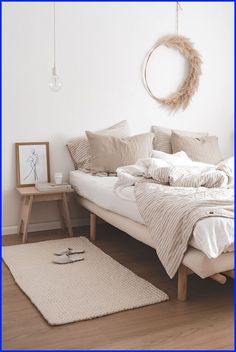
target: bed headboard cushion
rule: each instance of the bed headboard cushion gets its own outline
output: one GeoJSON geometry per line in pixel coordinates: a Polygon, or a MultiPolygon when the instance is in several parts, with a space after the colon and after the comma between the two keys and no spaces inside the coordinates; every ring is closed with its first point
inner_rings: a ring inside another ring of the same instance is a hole
{"type": "Polygon", "coordinates": [[[195,138],[187,136],[183,136],[174,132],[173,132],[171,136],[171,141],[172,149],[175,154],[175,152],[184,151],[188,155],[191,160],[196,161],[202,162],[210,164],[217,164],[222,160],[222,156],[220,150],[218,142],[218,137],[214,136],[210,136],[195,138]]]}
{"type": "Polygon", "coordinates": [[[124,138],[119,138],[111,136],[107,136],[86,131],[86,133],[90,146],[92,156],[91,160],[92,164],[92,172],[116,172],[116,169],[119,167],[136,163],[138,159],[142,158],[146,158],[151,156],[152,149],[152,145],[154,134],[152,133],[146,133],[124,138]]]}
{"type": "MultiPolygon", "coordinates": [[[[69,141],[66,146],[67,146],[69,152],[74,165],[75,169],[91,170],[91,155],[89,143],[86,135],[82,135],[69,141]]],[[[108,135],[118,137],[126,137],[131,135],[129,127],[127,122],[128,121],[124,120],[116,124],[103,130],[97,131],[96,134],[108,135]]]]}
{"type": "Polygon", "coordinates": [[[169,128],[158,126],[153,126],[152,125],[151,130],[155,135],[153,142],[153,148],[154,150],[158,150],[166,153],[171,154],[173,153],[171,143],[171,136],[172,132],[175,132],[179,134],[184,136],[197,137],[203,137],[208,135],[208,133],[200,132],[194,132],[177,130],[173,130],[169,128]]]}

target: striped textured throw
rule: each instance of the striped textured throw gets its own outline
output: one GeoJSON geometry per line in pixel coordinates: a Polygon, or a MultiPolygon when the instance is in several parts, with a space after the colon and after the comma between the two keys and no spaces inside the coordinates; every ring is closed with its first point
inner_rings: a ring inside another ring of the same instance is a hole
{"type": "Polygon", "coordinates": [[[221,187],[226,186],[229,181],[229,175],[225,171],[216,169],[210,169],[206,171],[196,173],[196,169],[192,167],[170,166],[171,167],[154,168],[150,168],[149,173],[150,177],[156,181],[161,184],[167,184],[174,187],[205,187],[210,188],[221,187]]]}
{"type": "Polygon", "coordinates": [[[205,217],[218,216],[222,217],[233,218],[233,200],[234,198],[233,189],[217,188],[204,188],[172,187],[151,183],[146,180],[145,181],[137,182],[135,186],[135,194],[139,210],[152,237],[157,254],[166,271],[172,279],[180,265],[187,247],[193,228],[197,221],[205,217]]]}
{"type": "Polygon", "coordinates": [[[217,165],[208,165],[203,163],[193,162],[187,165],[172,165],[164,160],[153,158],[139,159],[136,164],[121,167],[117,169],[118,180],[115,186],[115,190],[119,187],[124,188],[127,186],[133,185],[140,179],[145,178],[152,179],[152,182],[177,187],[206,187],[210,188],[221,187],[225,187],[229,188],[233,183],[233,174],[231,169],[223,164],[217,165]]]}

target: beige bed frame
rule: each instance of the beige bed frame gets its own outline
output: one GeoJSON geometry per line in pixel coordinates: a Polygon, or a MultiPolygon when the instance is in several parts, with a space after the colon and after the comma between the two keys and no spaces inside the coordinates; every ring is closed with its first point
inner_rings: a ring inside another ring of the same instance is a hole
{"type": "MultiPolygon", "coordinates": [[[[227,280],[227,277],[234,278],[234,252],[223,254],[215,259],[208,259],[201,251],[191,248],[189,248],[186,253],[180,266],[178,272],[178,300],[183,301],[187,300],[187,280],[189,275],[196,274],[203,279],[206,278],[210,278],[221,284],[225,284],[227,280]]],[[[76,199],[79,204],[90,212],[90,241],[96,241],[96,221],[98,217],[117,228],[130,235],[136,239],[154,248],[151,241],[151,238],[146,226],[138,223],[132,220],[98,206],[94,203],[80,196],[76,195],[76,199]]]]}

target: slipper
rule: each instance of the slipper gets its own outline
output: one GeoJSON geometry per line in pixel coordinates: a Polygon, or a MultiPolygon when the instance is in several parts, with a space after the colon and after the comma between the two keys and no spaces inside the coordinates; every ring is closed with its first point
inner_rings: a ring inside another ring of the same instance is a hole
{"type": "Polygon", "coordinates": [[[80,254],[85,252],[84,250],[80,251],[71,252],[73,251],[73,249],[68,247],[68,248],[62,250],[58,252],[55,252],[54,255],[59,256],[61,256],[65,254],[80,254]]]}
{"type": "Polygon", "coordinates": [[[63,264],[74,263],[79,261],[83,261],[85,259],[83,258],[78,257],[80,256],[73,257],[73,259],[71,258],[69,254],[64,254],[62,255],[54,258],[53,262],[57,264],[63,264]]]}

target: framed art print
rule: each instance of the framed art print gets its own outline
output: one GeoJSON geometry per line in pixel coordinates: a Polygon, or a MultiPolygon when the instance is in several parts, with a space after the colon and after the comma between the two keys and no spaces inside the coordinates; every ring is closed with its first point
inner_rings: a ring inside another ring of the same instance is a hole
{"type": "Polygon", "coordinates": [[[34,185],[38,182],[50,182],[49,156],[49,142],[25,142],[23,143],[15,143],[16,151],[16,181],[17,187],[30,186],[34,185]]]}

